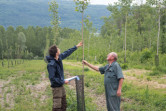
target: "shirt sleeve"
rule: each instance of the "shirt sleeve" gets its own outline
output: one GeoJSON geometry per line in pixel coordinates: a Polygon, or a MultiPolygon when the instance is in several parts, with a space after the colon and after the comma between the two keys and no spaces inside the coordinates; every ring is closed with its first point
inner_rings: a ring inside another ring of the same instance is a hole
{"type": "Polygon", "coordinates": [[[71,55],[77,48],[75,45],[73,48],[71,48],[64,52],[59,55],[59,56],[62,60],[71,55]]]}
{"type": "Polygon", "coordinates": [[[123,73],[121,68],[119,64],[116,64],[115,70],[117,77],[117,79],[119,79],[123,78],[124,79],[123,73]]]}
{"type": "Polygon", "coordinates": [[[99,70],[102,75],[103,73],[104,75],[105,71],[106,66],[102,67],[100,67],[99,70]]]}

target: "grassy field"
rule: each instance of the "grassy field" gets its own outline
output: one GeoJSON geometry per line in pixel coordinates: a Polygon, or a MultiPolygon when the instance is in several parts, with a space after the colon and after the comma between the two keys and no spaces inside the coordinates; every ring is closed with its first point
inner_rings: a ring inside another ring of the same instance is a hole
{"type": "MultiPolygon", "coordinates": [[[[166,93],[165,74],[158,76],[150,76],[148,75],[152,72],[150,70],[140,69],[129,69],[123,71],[125,78],[125,79],[122,90],[123,94],[122,95],[122,102],[121,109],[125,111],[165,111],[166,107],[166,93]]],[[[86,68],[85,69],[85,87],[95,92],[96,96],[93,97],[98,97],[98,95],[103,95],[104,93],[104,85],[103,87],[104,81],[104,76],[99,74],[98,72],[92,71],[86,68]]],[[[82,71],[81,64],[82,63],[70,61],[66,61],[64,62],[65,70],[66,70],[70,72],[70,73],[74,75],[78,75],[79,74],[77,73],[82,71]]],[[[93,98],[94,100],[96,99],[94,98],[93,98]]]]}
{"type": "MultiPolygon", "coordinates": [[[[12,66],[8,68],[6,64],[3,68],[0,64],[0,107],[1,111],[51,111],[52,105],[52,92],[48,78],[48,74],[46,68],[46,63],[42,60],[35,60],[27,61],[25,60],[23,64],[19,64],[12,66]]],[[[142,69],[129,69],[123,71],[125,78],[122,91],[123,92],[122,97],[122,102],[121,107],[122,111],[165,111],[166,107],[166,75],[164,74],[157,76],[150,76],[151,71],[142,69]]],[[[85,93],[86,111],[106,111],[104,84],[104,76],[99,74],[99,73],[91,70],[85,67],[85,93]]],[[[82,65],[80,62],[72,61],[67,60],[62,63],[64,63],[65,77],[70,77],[76,75],[82,75],[82,65]]],[[[68,85],[65,85],[66,90],[67,94],[68,107],[67,111],[76,111],[76,94],[74,82],[72,82],[68,85]]],[[[4,62],[7,64],[7,61],[4,62]]]]}
{"type": "MultiPolygon", "coordinates": [[[[8,69],[7,62],[6,60],[5,63],[5,67],[0,66],[0,110],[3,111],[51,111],[52,107],[52,90],[50,87],[50,83],[48,79],[48,74],[46,68],[46,63],[42,60],[33,60],[31,61],[24,61],[24,64],[19,64],[12,66],[11,65],[8,69]]],[[[76,110],[76,99],[75,90],[72,91],[69,86],[65,86],[67,91],[68,111],[71,111],[76,110]]],[[[91,110],[91,109],[95,111],[97,105],[93,103],[91,97],[87,97],[86,99],[87,103],[87,109],[91,110]]]]}

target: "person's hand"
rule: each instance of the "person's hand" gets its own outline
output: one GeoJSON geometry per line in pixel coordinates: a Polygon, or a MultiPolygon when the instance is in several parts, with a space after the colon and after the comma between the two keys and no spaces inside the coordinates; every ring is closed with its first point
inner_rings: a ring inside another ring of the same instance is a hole
{"type": "Polygon", "coordinates": [[[85,60],[83,60],[82,63],[86,65],[89,63],[85,60]]]}
{"type": "Polygon", "coordinates": [[[121,96],[121,90],[119,88],[117,91],[117,96],[121,96]]]}
{"type": "Polygon", "coordinates": [[[70,82],[67,80],[65,80],[65,84],[68,84],[70,82]]]}
{"type": "Polygon", "coordinates": [[[77,48],[83,46],[83,42],[81,42],[76,45],[77,48]]]}

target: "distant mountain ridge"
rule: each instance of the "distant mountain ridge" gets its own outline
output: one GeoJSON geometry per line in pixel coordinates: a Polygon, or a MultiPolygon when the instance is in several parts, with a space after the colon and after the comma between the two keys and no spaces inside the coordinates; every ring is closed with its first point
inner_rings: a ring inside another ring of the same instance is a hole
{"type": "MultiPolygon", "coordinates": [[[[35,26],[39,26],[43,27],[46,26],[51,26],[50,23],[50,18],[48,8],[48,2],[52,1],[50,0],[0,0],[0,25],[3,25],[4,27],[13,26],[15,27],[21,25],[25,27],[29,26],[30,25],[35,26]]],[[[80,29],[81,14],[79,12],[75,12],[75,3],[72,1],[74,0],[57,0],[57,1],[59,5],[59,15],[61,19],[61,27],[67,27],[76,29],[80,29]]],[[[85,16],[88,15],[91,17],[90,21],[92,21],[94,26],[95,27],[99,29],[103,24],[103,20],[99,19],[103,16],[109,16],[110,13],[105,5],[89,5],[86,11],[85,12],[85,16]]]]}

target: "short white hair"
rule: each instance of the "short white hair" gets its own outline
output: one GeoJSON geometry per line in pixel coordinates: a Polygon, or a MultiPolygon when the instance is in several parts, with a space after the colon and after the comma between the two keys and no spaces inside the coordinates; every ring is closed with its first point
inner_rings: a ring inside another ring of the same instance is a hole
{"type": "Polygon", "coordinates": [[[117,53],[113,52],[109,53],[109,55],[112,55],[116,61],[118,58],[118,57],[117,53]]]}

